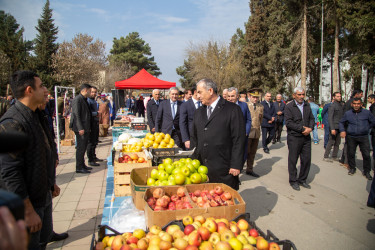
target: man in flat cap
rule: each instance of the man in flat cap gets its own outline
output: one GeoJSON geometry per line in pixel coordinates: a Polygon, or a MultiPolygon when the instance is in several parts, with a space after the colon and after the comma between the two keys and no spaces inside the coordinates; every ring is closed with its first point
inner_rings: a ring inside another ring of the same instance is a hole
{"type": "Polygon", "coordinates": [[[247,103],[251,114],[252,122],[251,129],[248,138],[247,159],[247,163],[246,174],[255,177],[259,177],[259,175],[254,172],[253,169],[254,160],[255,156],[258,146],[260,135],[261,123],[263,116],[264,107],[259,102],[262,90],[257,88],[249,90],[250,100],[251,101],[247,103]]]}

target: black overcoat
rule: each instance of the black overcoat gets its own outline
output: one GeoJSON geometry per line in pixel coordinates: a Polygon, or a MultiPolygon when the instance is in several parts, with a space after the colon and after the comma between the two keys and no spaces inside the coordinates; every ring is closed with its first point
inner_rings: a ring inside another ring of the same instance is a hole
{"type": "Polygon", "coordinates": [[[245,124],[241,108],[237,105],[220,98],[209,119],[207,119],[207,107],[203,106],[196,110],[194,117],[194,121],[192,138],[197,144],[193,157],[199,159],[202,165],[208,166],[208,175],[210,183],[223,183],[228,185],[237,190],[239,189],[239,178],[228,173],[231,167],[242,171],[243,165],[243,161],[245,138],[245,124]]]}

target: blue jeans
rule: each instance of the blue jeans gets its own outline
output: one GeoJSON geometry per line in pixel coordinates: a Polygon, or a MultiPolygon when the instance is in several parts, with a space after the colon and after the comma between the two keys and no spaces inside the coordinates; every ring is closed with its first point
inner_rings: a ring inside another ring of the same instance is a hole
{"type": "Polygon", "coordinates": [[[45,249],[48,243],[52,236],[53,230],[52,209],[52,197],[51,192],[48,192],[46,200],[46,204],[44,207],[34,208],[35,212],[40,216],[42,222],[42,226],[41,230],[38,231],[30,234],[30,239],[28,247],[29,250],[36,250],[45,249]]]}
{"type": "Polygon", "coordinates": [[[313,141],[315,142],[319,142],[319,140],[317,128],[317,124],[315,123],[313,131],[313,141]]]}

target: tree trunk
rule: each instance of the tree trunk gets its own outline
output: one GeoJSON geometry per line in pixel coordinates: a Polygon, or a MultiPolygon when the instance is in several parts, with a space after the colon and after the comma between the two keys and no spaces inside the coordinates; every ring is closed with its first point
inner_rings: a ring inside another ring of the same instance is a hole
{"type": "Polygon", "coordinates": [[[333,66],[332,53],[331,55],[330,61],[330,65],[331,71],[330,69],[331,75],[331,82],[330,91],[331,95],[330,95],[332,98],[333,90],[333,66]]]}
{"type": "Polygon", "coordinates": [[[368,75],[368,93],[370,94],[374,94],[374,72],[373,68],[369,68],[368,75]]]}
{"type": "Polygon", "coordinates": [[[339,75],[339,66],[338,68],[339,62],[339,21],[335,13],[335,51],[334,56],[333,75],[333,92],[339,91],[338,77],[339,75]]]}
{"type": "Polygon", "coordinates": [[[306,92],[306,81],[307,75],[306,71],[307,59],[307,2],[308,1],[304,0],[303,11],[302,35],[301,40],[301,87],[305,89],[306,92]]]}

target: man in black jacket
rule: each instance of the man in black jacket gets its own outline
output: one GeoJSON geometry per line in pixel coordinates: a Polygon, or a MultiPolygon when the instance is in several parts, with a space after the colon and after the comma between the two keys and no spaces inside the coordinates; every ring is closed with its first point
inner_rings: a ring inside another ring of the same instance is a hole
{"type": "Polygon", "coordinates": [[[285,117],[285,122],[287,129],[287,141],[289,153],[288,160],[289,182],[293,189],[299,191],[300,189],[299,185],[309,189],[312,188],[306,182],[310,168],[311,162],[311,138],[310,134],[314,127],[315,119],[312,113],[309,103],[304,101],[305,93],[304,89],[300,87],[296,87],[293,94],[294,100],[287,104],[284,111],[285,117]],[[300,158],[301,166],[299,177],[297,179],[297,170],[296,165],[299,157],[300,158]]]}
{"type": "Polygon", "coordinates": [[[244,147],[246,138],[245,123],[241,109],[238,105],[227,101],[218,95],[217,90],[217,86],[211,79],[202,79],[197,84],[198,99],[204,104],[194,113],[194,121],[192,137],[194,142],[196,142],[196,148],[192,157],[199,159],[202,165],[207,165],[209,181],[213,183],[223,183],[232,187],[233,189],[238,190],[240,181],[238,176],[243,168],[243,163],[244,147]]]}
{"type": "MultiPolygon", "coordinates": [[[[182,141],[184,145],[187,150],[192,149],[195,147],[195,143],[191,140],[191,132],[193,128],[193,120],[195,111],[201,106],[200,101],[198,100],[196,87],[195,86],[190,90],[189,91],[193,94],[190,99],[183,103],[182,102],[179,122],[180,126],[182,141]]],[[[186,98],[186,93],[185,96],[186,98]]]]}
{"type": "Polygon", "coordinates": [[[44,94],[46,89],[43,85],[38,75],[29,71],[18,71],[13,74],[11,78],[11,87],[17,101],[4,115],[0,121],[0,133],[16,131],[26,134],[29,139],[28,145],[23,149],[16,152],[2,153],[0,155],[1,168],[0,175],[0,188],[13,192],[20,196],[24,200],[25,210],[25,223],[31,233],[29,243],[29,249],[40,249],[45,247],[51,237],[52,231],[52,219],[51,171],[49,164],[53,154],[48,137],[49,129],[46,123],[42,122],[43,117],[37,107],[45,102],[44,94]]]}
{"type": "Polygon", "coordinates": [[[98,104],[95,99],[95,98],[97,94],[97,89],[96,87],[92,87],[90,91],[92,91],[87,99],[87,101],[89,105],[91,113],[91,122],[90,129],[91,129],[88,141],[87,149],[87,153],[88,163],[91,166],[101,166],[96,162],[100,162],[104,160],[102,160],[97,158],[95,151],[99,141],[99,119],[98,108],[98,104]]]}
{"type": "Polygon", "coordinates": [[[363,160],[363,174],[368,180],[372,180],[370,173],[371,169],[371,165],[370,150],[369,139],[368,135],[370,130],[375,126],[375,118],[370,111],[362,108],[362,100],[359,98],[354,98],[351,104],[352,106],[352,110],[346,111],[344,115],[340,121],[339,125],[340,135],[342,138],[346,138],[347,146],[347,155],[349,166],[349,170],[348,174],[351,175],[355,174],[356,170],[356,164],[355,159],[356,149],[358,145],[359,145],[363,160]]]}
{"type": "Polygon", "coordinates": [[[265,153],[269,153],[270,149],[269,151],[268,145],[272,140],[274,136],[275,130],[275,119],[276,115],[275,108],[271,100],[271,96],[272,97],[270,92],[267,92],[264,97],[265,100],[260,103],[264,106],[264,108],[263,117],[261,126],[262,128],[262,143],[263,149],[265,153]]]}
{"type": "Polygon", "coordinates": [[[83,84],[80,88],[80,94],[75,97],[72,102],[72,112],[71,116],[70,127],[75,133],[77,142],[76,155],[76,173],[89,173],[92,168],[85,165],[84,157],[87,147],[90,133],[91,125],[91,113],[87,99],[91,92],[91,86],[88,84],[83,84]]]}
{"type": "Polygon", "coordinates": [[[152,132],[150,133],[155,133],[155,129],[156,117],[160,102],[161,102],[160,97],[160,90],[158,89],[154,89],[152,92],[152,94],[153,98],[148,101],[147,106],[147,119],[150,131],[152,132]]]}
{"type": "Polygon", "coordinates": [[[338,92],[334,92],[333,95],[334,102],[331,104],[328,113],[328,118],[330,130],[330,134],[328,143],[325,151],[323,160],[330,162],[332,162],[332,161],[329,157],[332,147],[333,145],[332,159],[338,161],[337,155],[341,141],[341,137],[339,135],[339,122],[342,117],[344,113],[344,109],[343,104],[341,101],[341,94],[338,92]]]}
{"type": "MultiPolygon", "coordinates": [[[[369,108],[370,112],[374,115],[375,118],[375,94],[372,94],[368,96],[368,102],[372,105],[369,108]]],[[[370,133],[371,137],[371,141],[373,153],[374,164],[375,166],[375,153],[374,155],[375,149],[375,128],[372,128],[370,133]]]]}
{"type": "Polygon", "coordinates": [[[276,100],[273,104],[275,108],[276,115],[275,120],[275,134],[273,138],[273,142],[271,143],[275,144],[277,142],[281,143],[281,135],[284,123],[284,114],[285,104],[282,99],[282,95],[281,94],[277,94],[276,96],[276,100]]]}

